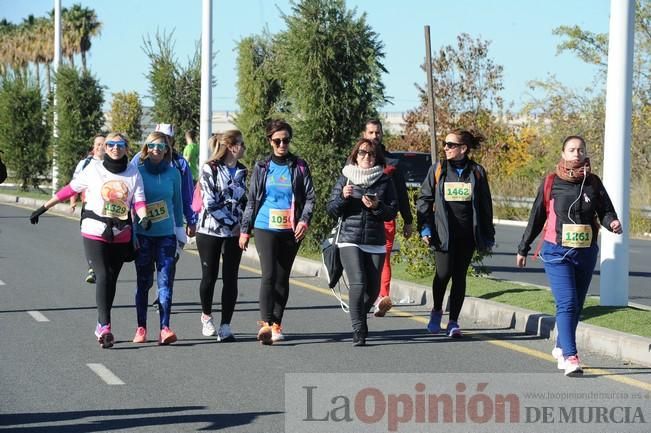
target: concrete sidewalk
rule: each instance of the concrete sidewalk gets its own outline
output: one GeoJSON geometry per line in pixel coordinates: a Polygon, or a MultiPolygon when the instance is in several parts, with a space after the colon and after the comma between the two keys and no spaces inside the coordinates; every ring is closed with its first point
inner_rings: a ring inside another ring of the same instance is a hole
{"type": "MultiPolygon", "coordinates": [[[[461,321],[476,323],[498,328],[509,328],[519,332],[549,338],[556,338],[554,316],[478,298],[467,297],[460,317],[461,321]]],[[[651,338],[638,336],[583,323],[580,323],[577,330],[577,345],[587,351],[603,354],[624,361],[651,367],[651,338]]],[[[392,298],[397,307],[422,305],[427,309],[431,308],[431,287],[393,279],[392,284],[392,298]]],[[[292,272],[315,277],[323,274],[321,262],[297,256],[292,272]]],[[[0,193],[0,203],[22,206],[35,209],[43,204],[42,200],[18,197],[0,193]]],[[[69,216],[73,215],[68,204],[59,204],[51,211],[69,216]]],[[[253,244],[242,256],[258,262],[258,256],[253,244]]],[[[195,248],[192,243],[185,247],[189,249],[195,248]]],[[[79,209],[73,214],[79,216],[79,209]]]]}

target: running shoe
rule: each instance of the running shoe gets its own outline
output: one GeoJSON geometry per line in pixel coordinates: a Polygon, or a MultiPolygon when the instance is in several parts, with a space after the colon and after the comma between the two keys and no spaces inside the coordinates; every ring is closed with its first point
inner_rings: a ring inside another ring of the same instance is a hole
{"type": "Polygon", "coordinates": [[[220,325],[219,330],[217,334],[217,341],[220,342],[230,342],[235,341],[235,337],[233,333],[229,324],[224,324],[220,325]]]}
{"type": "Polygon", "coordinates": [[[376,306],[374,314],[375,317],[384,317],[389,310],[391,310],[392,306],[392,302],[390,297],[388,296],[383,296],[379,301],[376,306]]]}
{"type": "Polygon", "coordinates": [[[147,332],[145,327],[138,327],[136,331],[135,335],[132,341],[134,343],[145,343],[147,340],[147,332]]]}
{"type": "Polygon", "coordinates": [[[202,329],[202,335],[207,337],[214,336],[217,334],[216,329],[213,320],[212,316],[209,316],[202,313],[201,317],[202,329]]]}
{"type": "Polygon", "coordinates": [[[163,327],[160,332],[160,334],[158,342],[159,345],[167,345],[173,343],[177,341],[177,337],[175,333],[167,327],[163,327]]]}
{"type": "Polygon", "coordinates": [[[272,341],[275,342],[281,341],[285,340],[285,337],[282,332],[282,327],[280,324],[274,323],[272,326],[272,341]]]}
{"type": "Polygon", "coordinates": [[[551,353],[553,357],[557,362],[557,368],[561,370],[563,370],[565,367],[564,359],[562,351],[563,350],[559,347],[554,347],[554,348],[551,353]]]}
{"type": "Polygon", "coordinates": [[[441,310],[432,310],[430,314],[430,318],[429,322],[427,326],[428,331],[434,334],[439,334],[441,331],[441,322],[443,311],[441,310]]]}
{"type": "Polygon", "coordinates": [[[96,281],[96,277],[94,272],[92,268],[89,268],[88,271],[85,281],[90,284],[94,284],[96,281]]]}
{"type": "Polygon", "coordinates": [[[460,328],[457,322],[455,321],[449,321],[447,327],[447,335],[452,338],[460,338],[462,337],[462,333],[460,328]]]}
{"type": "Polygon", "coordinates": [[[272,332],[272,327],[268,325],[268,323],[259,320],[260,329],[257,335],[257,339],[261,344],[266,345],[273,345],[272,332]]]}
{"type": "Polygon", "coordinates": [[[354,331],[353,334],[352,345],[355,347],[364,346],[366,345],[366,341],[364,336],[363,335],[360,331],[354,331]]]}
{"type": "Polygon", "coordinates": [[[578,355],[572,355],[564,359],[564,372],[565,376],[571,377],[575,377],[583,375],[583,370],[580,364],[580,361],[578,355]]]}
{"type": "Polygon", "coordinates": [[[103,326],[98,323],[96,327],[95,334],[98,342],[102,348],[109,348],[113,346],[114,342],[114,337],[111,331],[111,324],[103,325],[103,326]]]}

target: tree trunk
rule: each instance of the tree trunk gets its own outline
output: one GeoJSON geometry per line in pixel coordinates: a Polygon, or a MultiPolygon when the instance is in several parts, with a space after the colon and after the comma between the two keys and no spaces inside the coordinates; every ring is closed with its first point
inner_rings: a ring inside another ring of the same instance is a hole
{"type": "Polygon", "coordinates": [[[87,69],[86,66],[86,53],[85,51],[81,51],[82,69],[84,71],[88,70],[87,69]]]}
{"type": "Polygon", "coordinates": [[[46,95],[48,95],[50,94],[52,90],[51,85],[51,74],[50,63],[46,63],[45,65],[46,73],[46,89],[47,91],[46,95]]]}

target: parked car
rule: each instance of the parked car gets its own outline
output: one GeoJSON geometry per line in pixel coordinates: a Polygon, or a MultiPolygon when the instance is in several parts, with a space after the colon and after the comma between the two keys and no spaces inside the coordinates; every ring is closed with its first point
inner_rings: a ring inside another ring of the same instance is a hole
{"type": "Polygon", "coordinates": [[[405,178],[406,182],[408,188],[419,188],[425,179],[429,169],[432,164],[431,154],[423,152],[397,151],[393,152],[390,152],[392,157],[399,160],[398,168],[405,178]]]}

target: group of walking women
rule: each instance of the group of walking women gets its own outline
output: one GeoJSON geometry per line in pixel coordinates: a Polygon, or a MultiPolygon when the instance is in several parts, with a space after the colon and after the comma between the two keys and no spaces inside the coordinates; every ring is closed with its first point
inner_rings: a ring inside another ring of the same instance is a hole
{"type": "MultiPolygon", "coordinates": [[[[289,276],[301,242],[308,229],[315,204],[315,193],[308,163],[289,151],[293,133],[291,126],[280,119],[268,123],[265,135],[271,148],[270,155],[255,164],[250,173],[239,161],[246,150],[241,132],[234,130],[210,138],[212,157],[201,167],[195,195],[196,237],[202,272],[200,287],[202,334],[224,342],[236,339],[230,324],[238,295],[238,271],[243,250],[247,249],[250,237],[254,236],[262,273],[259,299],[260,319],[257,339],[266,346],[284,340],[282,322],[289,295],[289,276]],[[212,306],[220,259],[222,263],[221,319],[218,328],[214,323],[212,306]]],[[[127,163],[128,138],[118,133],[109,134],[105,140],[106,152],[103,158],[84,170],[29,217],[34,224],[48,208],[82,191],[87,199],[82,215],[81,230],[86,256],[95,273],[98,319],[95,334],[101,347],[113,346],[110,312],[115,294],[117,277],[124,262],[135,259],[138,280],[135,299],[137,326],[134,343],[147,342],[147,304],[155,269],[158,283],[160,327],[159,344],[173,343],[177,337],[169,327],[177,250],[191,233],[183,230],[184,206],[191,199],[182,193],[181,175],[172,162],[176,156],[169,135],[155,131],[147,137],[135,165],[127,163]]],[[[543,178],[517,256],[516,265],[523,267],[532,242],[543,230],[541,255],[556,302],[558,338],[552,354],[567,376],[582,374],[576,347],[576,327],[596,262],[598,221],[609,230],[619,234],[623,230],[601,180],[591,172],[584,139],[572,135],[562,143],[561,158],[553,173],[543,178]]],[[[484,137],[457,128],[446,136],[443,147],[445,159],[431,167],[416,200],[418,230],[423,241],[434,250],[436,266],[432,287],[433,303],[427,330],[457,339],[463,335],[458,321],[465,297],[467,271],[475,251],[489,252],[495,243],[491,196],[486,170],[469,157],[471,149],[477,149],[484,137]],[[444,295],[451,279],[448,323],[443,331],[444,295]]],[[[385,224],[395,220],[399,207],[392,165],[387,164],[381,141],[364,137],[355,144],[326,203],[327,212],[338,221],[337,245],[350,285],[349,300],[353,346],[365,346],[368,335],[367,317],[380,297],[380,277],[387,258],[385,224]]]]}

